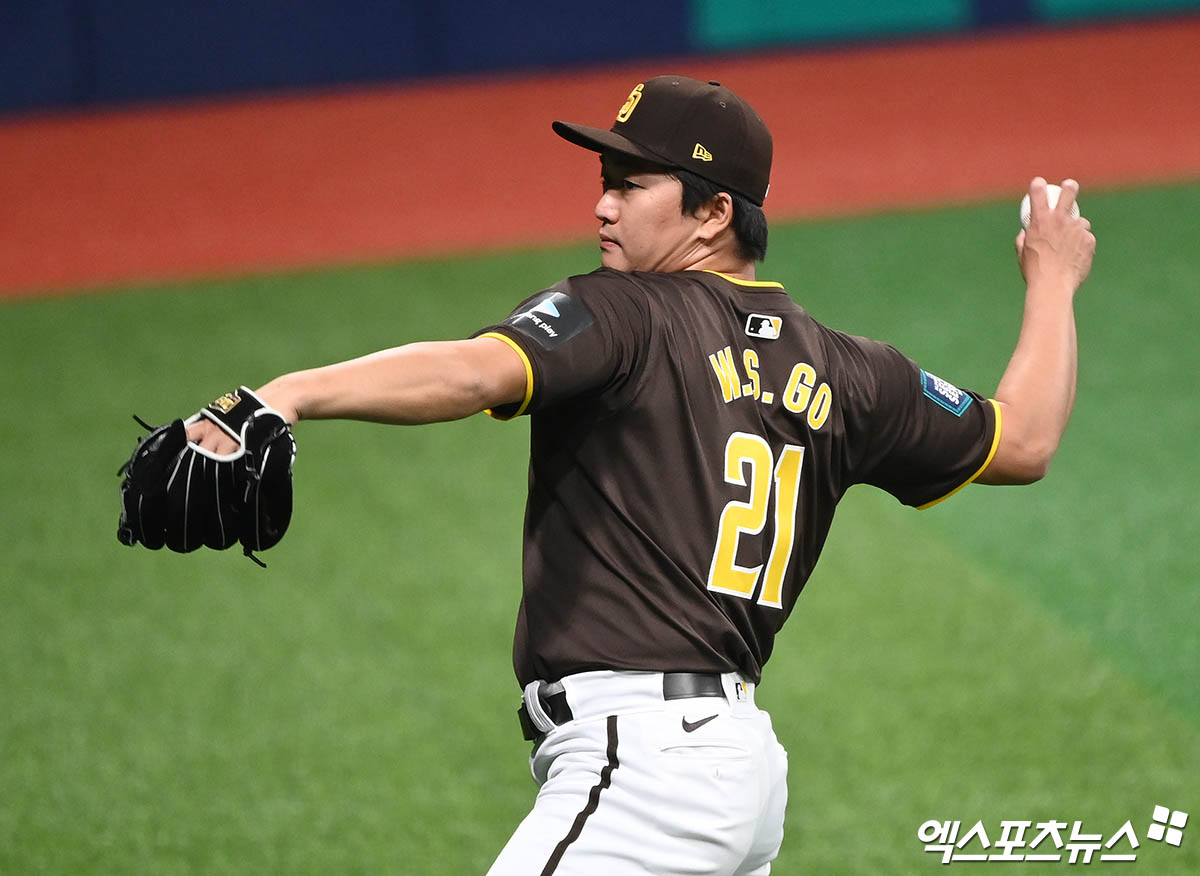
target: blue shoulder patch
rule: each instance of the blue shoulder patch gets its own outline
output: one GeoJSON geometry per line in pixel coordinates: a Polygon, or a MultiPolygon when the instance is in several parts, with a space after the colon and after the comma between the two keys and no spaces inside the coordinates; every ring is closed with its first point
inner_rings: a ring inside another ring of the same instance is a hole
{"type": "Polygon", "coordinates": [[[928,398],[956,416],[961,417],[974,399],[971,395],[948,382],[921,369],[920,374],[924,395],[928,398]]]}

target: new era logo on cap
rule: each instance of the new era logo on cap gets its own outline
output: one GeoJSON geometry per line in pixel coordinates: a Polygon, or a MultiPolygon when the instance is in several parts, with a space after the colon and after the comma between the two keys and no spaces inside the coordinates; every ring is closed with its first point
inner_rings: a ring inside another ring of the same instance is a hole
{"type": "Polygon", "coordinates": [[[697,143],[693,151],[692,157],[699,160],[709,162],[713,161],[713,156],[702,144],[697,143]]]}

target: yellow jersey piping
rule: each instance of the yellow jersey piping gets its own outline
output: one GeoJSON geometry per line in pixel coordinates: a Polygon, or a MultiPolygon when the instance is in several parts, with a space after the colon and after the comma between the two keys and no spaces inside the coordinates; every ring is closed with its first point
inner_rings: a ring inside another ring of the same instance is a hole
{"type": "Polygon", "coordinates": [[[705,272],[719,276],[726,280],[735,284],[750,287],[784,289],[781,283],[773,281],[752,281],[739,279],[728,275],[718,271],[707,269],[701,269],[705,272]]]}
{"type": "Polygon", "coordinates": [[[523,349],[512,339],[502,334],[495,332],[485,332],[478,337],[488,337],[497,339],[503,342],[513,349],[520,357],[524,366],[526,374],[526,385],[524,397],[515,413],[509,416],[498,415],[491,408],[485,410],[488,415],[498,420],[505,421],[517,418],[525,412],[531,400],[533,392],[533,370],[531,362],[523,349]]]}
{"type": "Polygon", "coordinates": [[[939,498],[916,507],[920,510],[925,510],[947,499],[974,481],[988,468],[996,453],[999,445],[1002,429],[1002,415],[1000,405],[993,399],[988,399],[989,403],[993,406],[995,413],[995,431],[990,450],[985,460],[978,470],[969,478],[957,487],[939,498]]]}

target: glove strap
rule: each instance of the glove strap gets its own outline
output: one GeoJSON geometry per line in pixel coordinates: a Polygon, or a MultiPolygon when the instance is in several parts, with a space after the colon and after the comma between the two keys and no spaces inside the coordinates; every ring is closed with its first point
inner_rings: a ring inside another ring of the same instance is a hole
{"type": "Polygon", "coordinates": [[[269,406],[244,385],[238,389],[228,392],[213,401],[185,421],[185,425],[190,425],[202,419],[207,419],[215,424],[239,444],[239,449],[234,453],[222,456],[217,455],[197,447],[200,452],[218,461],[230,461],[241,457],[245,450],[245,438],[247,426],[251,420],[258,416],[273,414],[286,422],[282,414],[269,406]]]}

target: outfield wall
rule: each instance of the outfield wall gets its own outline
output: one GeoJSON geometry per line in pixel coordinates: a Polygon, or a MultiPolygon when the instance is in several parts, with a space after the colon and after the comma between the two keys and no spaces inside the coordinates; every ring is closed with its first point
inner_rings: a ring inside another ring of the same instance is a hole
{"type": "Polygon", "coordinates": [[[486,0],[250,0],[229,4],[209,4],[191,0],[8,0],[0,6],[0,113],[350,84],[399,81],[446,74],[546,70],[623,60],[929,34],[969,32],[999,27],[1148,15],[1200,9],[1197,0],[858,0],[613,0],[600,4],[539,0],[499,3],[486,0]]]}

